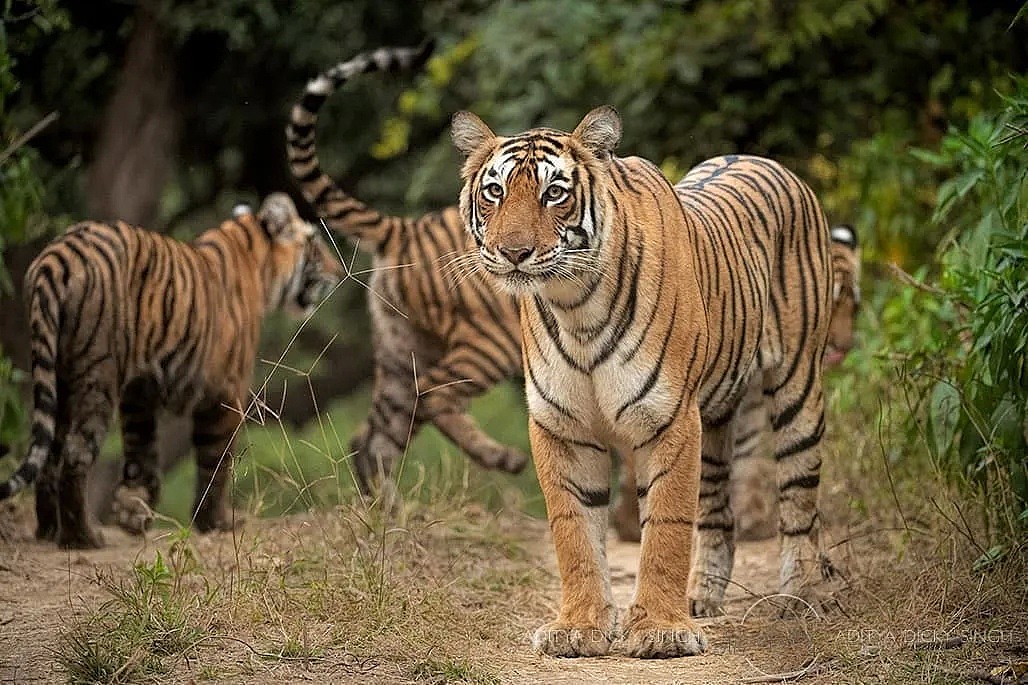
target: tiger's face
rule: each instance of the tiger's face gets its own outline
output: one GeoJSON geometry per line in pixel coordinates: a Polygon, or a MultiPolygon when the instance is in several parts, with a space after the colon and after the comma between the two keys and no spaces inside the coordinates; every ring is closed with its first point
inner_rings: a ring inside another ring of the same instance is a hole
{"type": "Polygon", "coordinates": [[[342,279],[345,273],[342,265],[328,245],[319,237],[316,227],[301,219],[292,200],[284,193],[276,193],[266,197],[257,216],[272,242],[269,260],[272,301],[289,315],[299,318],[309,316],[317,306],[342,279]]]}
{"type": "Polygon", "coordinates": [[[824,360],[826,367],[836,366],[843,360],[854,344],[854,330],[861,297],[859,283],[861,270],[860,251],[855,230],[850,225],[836,225],[831,228],[831,256],[835,279],[833,297],[833,310],[824,360]]]}
{"type": "Polygon", "coordinates": [[[535,292],[553,282],[576,282],[584,271],[596,270],[594,264],[605,230],[602,201],[611,153],[620,138],[621,122],[613,108],[605,107],[592,111],[571,134],[551,129],[534,129],[513,137],[498,137],[475,115],[462,111],[453,118],[454,145],[467,157],[462,172],[464,182],[459,205],[465,225],[477,245],[480,266],[494,277],[501,287],[513,292],[535,292]]]}

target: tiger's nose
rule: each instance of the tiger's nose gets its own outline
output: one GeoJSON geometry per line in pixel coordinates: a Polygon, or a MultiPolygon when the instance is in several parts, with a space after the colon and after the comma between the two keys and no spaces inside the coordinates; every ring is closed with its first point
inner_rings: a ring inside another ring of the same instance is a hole
{"type": "Polygon", "coordinates": [[[510,246],[502,245],[498,247],[499,252],[512,264],[516,265],[522,263],[534,252],[534,246],[518,245],[510,246]]]}

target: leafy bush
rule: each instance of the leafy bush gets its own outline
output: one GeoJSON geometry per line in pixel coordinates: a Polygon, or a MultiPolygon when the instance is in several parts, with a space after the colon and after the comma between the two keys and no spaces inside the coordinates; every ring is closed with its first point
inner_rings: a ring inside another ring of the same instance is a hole
{"type": "Polygon", "coordinates": [[[985,494],[984,512],[996,512],[992,522],[995,533],[1018,532],[1028,521],[1028,479],[1025,457],[1028,452],[1028,168],[1028,78],[1021,78],[1013,95],[1004,98],[1005,107],[998,114],[974,116],[965,130],[950,130],[937,153],[917,152],[918,158],[953,175],[939,187],[933,222],[946,231],[940,258],[942,269],[938,287],[925,286],[930,309],[920,315],[931,323],[921,344],[904,359],[909,382],[925,405],[924,437],[934,458],[949,471],[960,474],[985,494]]]}
{"type": "MultiPolygon", "coordinates": [[[[24,242],[38,235],[47,224],[41,212],[44,188],[35,168],[38,158],[37,152],[26,144],[33,134],[47,125],[54,117],[44,119],[24,133],[11,121],[9,100],[21,87],[12,70],[16,63],[8,38],[7,27],[12,11],[12,3],[6,2],[0,14],[0,297],[11,294],[14,285],[2,258],[6,246],[24,242]]],[[[25,375],[13,367],[0,348],[0,445],[9,445],[19,440],[24,433],[25,409],[21,403],[20,385],[25,375]]],[[[20,19],[30,25],[18,38],[23,45],[35,34],[51,30],[61,17],[50,2],[44,0],[20,19]]]]}

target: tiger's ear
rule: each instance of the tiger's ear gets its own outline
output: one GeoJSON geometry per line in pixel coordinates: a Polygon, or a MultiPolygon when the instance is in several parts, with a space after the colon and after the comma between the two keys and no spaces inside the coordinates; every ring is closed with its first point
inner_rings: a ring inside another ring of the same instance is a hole
{"type": "Polygon", "coordinates": [[[295,205],[289,196],[284,193],[278,192],[268,196],[263,202],[258,213],[258,218],[270,236],[278,242],[287,242],[295,240],[306,233],[307,225],[300,217],[295,205]]]}
{"type": "Polygon", "coordinates": [[[492,130],[476,115],[467,111],[459,111],[453,116],[451,131],[454,144],[458,151],[466,158],[484,145],[494,140],[496,137],[492,130]]]}
{"type": "Polygon", "coordinates": [[[605,105],[594,109],[587,114],[574,130],[572,136],[577,139],[588,149],[601,159],[607,160],[621,140],[622,126],[620,118],[615,108],[609,105],[605,105]]]}

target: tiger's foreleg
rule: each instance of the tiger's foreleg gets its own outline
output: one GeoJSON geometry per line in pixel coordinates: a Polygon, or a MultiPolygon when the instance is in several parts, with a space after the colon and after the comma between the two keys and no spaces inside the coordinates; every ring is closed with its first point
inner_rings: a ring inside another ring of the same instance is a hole
{"type": "Polygon", "coordinates": [[[695,535],[696,553],[690,592],[692,616],[700,617],[716,616],[721,613],[724,594],[732,572],[735,551],[734,518],[729,499],[729,483],[732,466],[733,429],[734,419],[718,427],[704,427],[702,438],[701,465],[701,481],[699,495],[699,514],[695,535]]]}
{"type": "Polygon", "coordinates": [[[418,378],[419,402],[419,414],[432,421],[443,434],[460,448],[474,461],[484,468],[516,473],[524,469],[529,458],[521,450],[501,444],[485,433],[467,411],[467,403],[510,374],[475,348],[461,346],[450,351],[418,378]]]}
{"type": "Polygon", "coordinates": [[[597,446],[572,444],[558,437],[533,419],[529,423],[529,434],[538,477],[545,499],[561,582],[561,603],[557,619],[542,626],[533,634],[534,649],[552,656],[571,657],[604,655],[608,653],[614,634],[617,610],[612,598],[605,546],[609,492],[610,457],[607,451],[597,446]]]}
{"type": "Polygon", "coordinates": [[[638,579],[635,597],[626,615],[624,628],[626,649],[631,656],[647,658],[673,657],[699,654],[706,649],[706,638],[690,616],[688,594],[693,532],[697,511],[701,432],[699,408],[693,403],[676,418],[652,444],[635,449],[633,460],[639,473],[646,474],[646,485],[640,488],[642,537],[638,579]]]}
{"type": "Polygon", "coordinates": [[[229,501],[230,489],[226,486],[230,483],[233,467],[232,443],[243,417],[236,401],[227,399],[220,401],[212,397],[202,402],[193,412],[193,428],[192,441],[196,450],[197,472],[193,522],[199,531],[229,530],[232,526],[229,501]]]}
{"type": "Polygon", "coordinates": [[[158,406],[158,388],[155,379],[140,377],[129,382],[122,393],[120,412],[124,449],[123,479],[115,492],[112,506],[117,524],[132,534],[140,534],[149,527],[153,519],[152,508],[156,506],[160,495],[161,477],[156,438],[157,427],[156,414],[158,406]]]}

